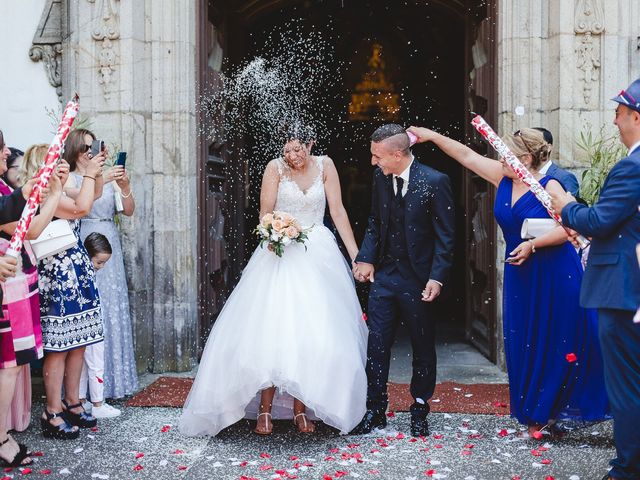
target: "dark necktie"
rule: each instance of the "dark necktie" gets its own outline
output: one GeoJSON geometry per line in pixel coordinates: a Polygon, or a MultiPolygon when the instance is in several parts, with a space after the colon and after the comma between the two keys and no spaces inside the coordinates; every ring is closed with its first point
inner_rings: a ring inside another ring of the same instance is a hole
{"type": "Polygon", "coordinates": [[[402,198],[403,198],[402,193],[404,181],[402,177],[397,176],[396,178],[396,182],[397,188],[395,197],[398,202],[401,202],[402,198]]]}

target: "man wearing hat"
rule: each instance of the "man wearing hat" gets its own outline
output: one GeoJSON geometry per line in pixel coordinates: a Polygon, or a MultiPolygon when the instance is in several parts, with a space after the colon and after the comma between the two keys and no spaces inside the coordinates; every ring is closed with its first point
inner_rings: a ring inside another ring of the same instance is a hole
{"type": "Polygon", "coordinates": [[[614,419],[614,435],[617,457],[610,462],[612,469],[603,479],[625,480],[640,479],[640,324],[633,321],[634,314],[640,303],[640,268],[635,257],[635,249],[640,240],[640,130],[640,78],[612,100],[618,103],[614,123],[619,129],[621,141],[629,150],[628,156],[619,161],[611,170],[602,187],[599,200],[590,208],[575,202],[569,194],[553,195],[553,208],[561,213],[564,224],[592,239],[591,249],[581,289],[581,306],[598,309],[600,339],[605,370],[605,381],[614,419]]]}
{"type": "MultiPolygon", "coordinates": [[[[547,175],[559,181],[567,191],[571,193],[574,197],[579,197],[579,184],[575,175],[571,172],[562,168],[549,159],[537,172],[543,175],[547,175]]],[[[533,127],[542,133],[545,140],[549,145],[553,146],[553,137],[550,131],[542,127],[533,127]]]]}

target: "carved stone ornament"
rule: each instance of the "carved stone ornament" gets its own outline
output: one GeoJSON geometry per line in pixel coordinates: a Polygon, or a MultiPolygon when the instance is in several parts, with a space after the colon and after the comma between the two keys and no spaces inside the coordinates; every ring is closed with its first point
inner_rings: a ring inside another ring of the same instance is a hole
{"type": "Polygon", "coordinates": [[[574,29],[576,33],[581,34],[590,33],[594,35],[601,34],[604,30],[604,15],[601,0],[576,0],[574,29]]]}
{"type": "Polygon", "coordinates": [[[576,0],[575,7],[575,15],[574,28],[577,38],[576,55],[577,53],[577,67],[579,71],[584,103],[588,105],[592,102],[592,94],[599,79],[601,65],[600,44],[600,36],[604,31],[604,12],[602,4],[602,0],[576,0]]]}
{"type": "Polygon", "coordinates": [[[118,0],[86,0],[90,3],[95,4],[92,29],[91,33],[93,39],[100,43],[97,57],[98,63],[99,82],[103,87],[104,98],[109,100],[111,83],[114,77],[115,69],[118,59],[118,55],[114,43],[120,36],[120,32],[119,13],[117,5],[118,0]]]}
{"type": "Polygon", "coordinates": [[[49,82],[56,90],[59,101],[62,101],[62,82],[61,75],[62,53],[62,0],[47,0],[41,16],[40,21],[32,41],[32,46],[29,50],[29,56],[31,60],[35,62],[42,61],[49,82]]]}

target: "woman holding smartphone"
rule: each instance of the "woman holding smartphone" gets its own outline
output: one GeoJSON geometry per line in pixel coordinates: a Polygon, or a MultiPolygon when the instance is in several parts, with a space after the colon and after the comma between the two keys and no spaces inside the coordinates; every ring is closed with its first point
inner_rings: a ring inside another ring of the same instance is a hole
{"type": "MultiPolygon", "coordinates": [[[[425,128],[412,127],[408,130],[417,136],[419,142],[432,141],[446,154],[493,185],[497,188],[494,213],[503,233],[506,244],[503,290],[503,317],[505,352],[509,381],[512,416],[529,427],[529,434],[535,438],[552,431],[555,422],[562,420],[597,421],[609,418],[609,408],[604,384],[603,367],[597,334],[597,317],[595,311],[580,308],[579,293],[583,271],[577,252],[567,240],[566,232],[559,226],[533,240],[522,240],[520,234],[523,221],[527,218],[549,218],[548,212],[506,163],[481,156],[461,143],[425,128]]],[[[505,137],[505,142],[522,163],[549,192],[565,191],[563,186],[555,179],[537,172],[549,159],[551,148],[539,130],[526,128],[505,137]]]]}
{"type": "Polygon", "coordinates": [[[92,232],[100,233],[106,237],[112,248],[112,257],[96,275],[96,282],[101,299],[104,327],[104,344],[88,347],[85,353],[85,362],[80,389],[80,397],[86,410],[91,412],[96,418],[109,418],[119,416],[121,412],[104,401],[108,398],[120,398],[134,393],[137,388],[137,374],[133,343],[132,327],[129,308],[128,292],[120,236],[113,219],[118,212],[128,216],[134,215],[135,203],[129,176],[124,164],[126,153],[120,152],[116,157],[116,163],[104,172],[104,188],[102,197],[95,201],[90,213],[81,221],[81,238],[83,242],[92,232]],[[99,379],[94,375],[85,375],[86,370],[104,370],[104,377],[99,379]]]}

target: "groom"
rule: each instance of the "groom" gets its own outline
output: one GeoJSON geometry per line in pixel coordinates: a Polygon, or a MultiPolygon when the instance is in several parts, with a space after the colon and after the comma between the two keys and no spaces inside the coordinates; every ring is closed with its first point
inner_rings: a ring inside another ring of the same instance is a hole
{"type": "Polygon", "coordinates": [[[367,374],[368,381],[367,412],[352,434],[366,434],[377,428],[386,426],[387,386],[390,362],[390,353],[398,323],[403,323],[409,329],[413,353],[413,371],[410,389],[414,402],[411,407],[411,435],[424,436],[429,434],[427,416],[429,412],[428,401],[434,393],[436,378],[435,321],[431,304],[438,296],[447,279],[452,263],[454,240],[454,204],[449,178],[440,172],[418,162],[410,152],[410,140],[403,127],[393,124],[380,126],[371,136],[372,165],[379,167],[374,172],[372,207],[367,230],[353,270],[355,280],[372,282],[368,307],[368,324],[369,328],[367,374]]]}

